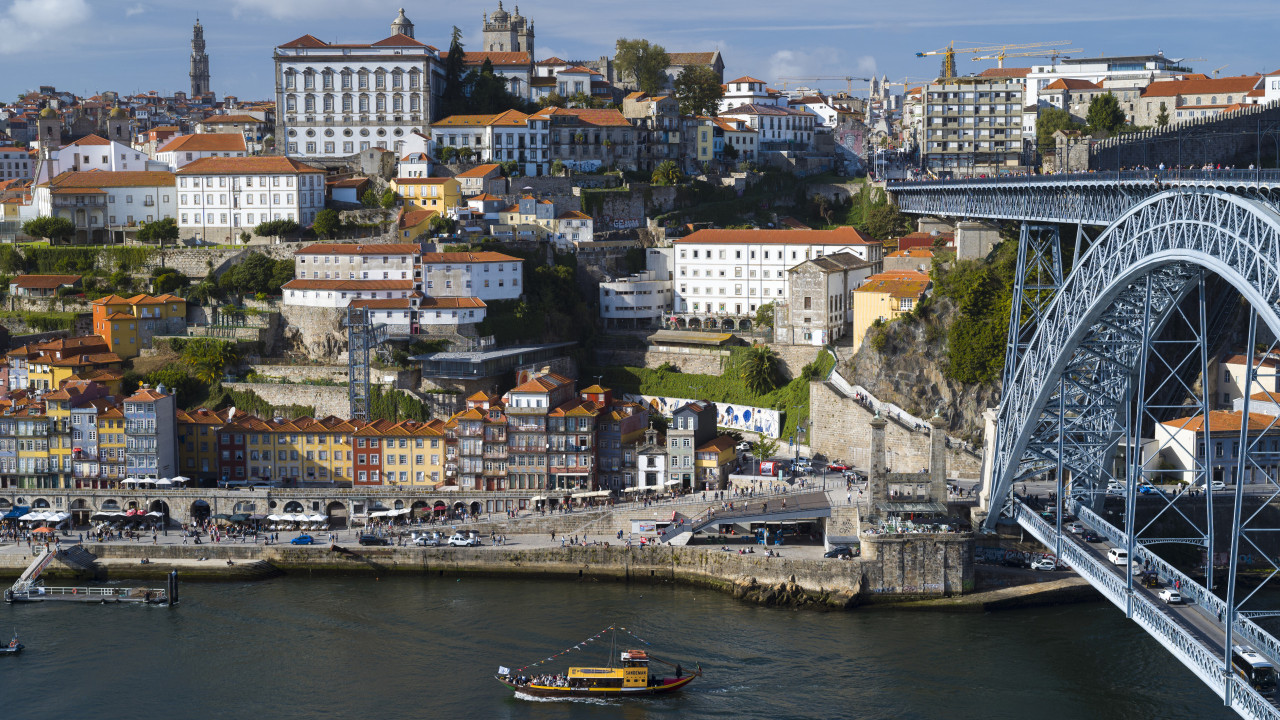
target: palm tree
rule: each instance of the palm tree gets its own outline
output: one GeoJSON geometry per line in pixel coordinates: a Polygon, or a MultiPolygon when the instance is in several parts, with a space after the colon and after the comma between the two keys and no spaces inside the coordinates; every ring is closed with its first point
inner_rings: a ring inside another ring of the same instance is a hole
{"type": "Polygon", "coordinates": [[[764,395],[777,388],[778,358],[774,351],[765,345],[754,345],[744,352],[740,367],[742,378],[747,389],[758,395],[764,395]]]}

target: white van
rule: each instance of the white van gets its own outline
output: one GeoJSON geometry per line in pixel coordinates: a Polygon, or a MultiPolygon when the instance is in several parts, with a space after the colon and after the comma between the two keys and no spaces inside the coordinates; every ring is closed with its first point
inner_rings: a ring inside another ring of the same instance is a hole
{"type": "Polygon", "coordinates": [[[1114,547],[1109,549],[1107,554],[1108,560],[1114,564],[1122,567],[1128,563],[1128,553],[1127,549],[1114,547]]]}

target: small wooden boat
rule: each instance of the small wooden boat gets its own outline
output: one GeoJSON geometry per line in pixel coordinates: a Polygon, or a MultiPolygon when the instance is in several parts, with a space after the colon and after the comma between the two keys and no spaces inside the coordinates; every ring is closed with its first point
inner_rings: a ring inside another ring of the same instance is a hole
{"type": "Polygon", "coordinates": [[[686,674],[680,665],[674,665],[674,677],[662,677],[650,669],[650,660],[669,665],[666,661],[651,657],[644,650],[624,650],[620,656],[620,667],[570,667],[567,674],[514,674],[502,667],[494,678],[514,691],[537,697],[562,698],[586,697],[597,698],[643,696],[663,694],[678,691],[703,674],[700,665],[691,673],[686,674]]]}
{"type": "Polygon", "coordinates": [[[8,644],[0,648],[0,654],[19,654],[25,646],[18,642],[18,637],[16,631],[8,644]]]}

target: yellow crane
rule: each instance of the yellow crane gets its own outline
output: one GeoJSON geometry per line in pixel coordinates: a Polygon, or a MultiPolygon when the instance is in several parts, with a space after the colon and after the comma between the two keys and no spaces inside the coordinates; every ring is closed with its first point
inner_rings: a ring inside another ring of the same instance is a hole
{"type": "Polygon", "coordinates": [[[1050,58],[1052,64],[1056,65],[1058,58],[1064,58],[1068,59],[1071,57],[1062,53],[1074,53],[1083,52],[1082,48],[1067,48],[1065,49],[1054,49],[1049,51],[1041,52],[1035,51],[1031,52],[1009,53],[1001,52],[994,55],[989,55],[979,56],[971,58],[972,61],[997,60],[997,68],[1004,68],[1004,60],[1007,58],[1030,57],[1050,58]]]}
{"type": "Polygon", "coordinates": [[[788,83],[799,82],[815,82],[831,80],[842,81],[846,82],[848,92],[852,94],[852,82],[856,80],[861,81],[871,82],[872,78],[849,76],[823,76],[821,77],[780,77],[776,79],[782,83],[784,91],[788,89],[787,87],[788,83]]]}
{"type": "Polygon", "coordinates": [[[997,53],[1004,55],[1010,50],[1027,50],[1059,46],[1070,45],[1072,41],[1054,41],[1035,43],[1026,43],[967,48],[955,48],[954,40],[947,46],[938,50],[915,53],[917,57],[922,57],[938,55],[943,55],[942,78],[956,78],[955,53],[997,53]]]}

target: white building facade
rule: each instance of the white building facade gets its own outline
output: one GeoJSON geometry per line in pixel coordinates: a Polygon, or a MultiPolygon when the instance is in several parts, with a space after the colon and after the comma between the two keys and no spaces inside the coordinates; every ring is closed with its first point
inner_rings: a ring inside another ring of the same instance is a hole
{"type": "Polygon", "coordinates": [[[26,149],[13,146],[1,146],[0,151],[0,180],[21,179],[29,179],[33,178],[31,156],[26,149]]]}
{"type": "Polygon", "coordinates": [[[233,242],[242,232],[251,231],[259,223],[274,220],[292,220],[304,226],[310,225],[325,203],[324,171],[285,157],[208,157],[192,162],[178,171],[178,226],[184,236],[208,241],[233,242]]]}
{"type": "Polygon", "coordinates": [[[847,252],[866,262],[882,264],[882,245],[854,228],[843,227],[833,230],[699,230],[686,237],[673,239],[673,311],[677,326],[700,329],[708,327],[747,330],[754,326],[755,313],[762,305],[785,302],[788,296],[788,269],[813,258],[847,252]]]}
{"type": "Polygon", "coordinates": [[[530,116],[515,110],[509,110],[497,115],[456,115],[445,118],[431,125],[431,136],[437,148],[451,147],[471,150],[473,162],[490,163],[513,161],[520,163],[521,173],[527,176],[539,176],[549,173],[549,119],[544,116],[530,116]]]}
{"type": "Polygon", "coordinates": [[[393,151],[400,157],[408,134],[424,131],[430,121],[432,110],[432,75],[441,71],[439,52],[413,38],[413,26],[402,14],[392,25],[392,36],[370,44],[329,44],[307,34],[274,50],[277,111],[275,133],[276,145],[290,156],[309,158],[345,157],[375,147],[393,151]]]}
{"type": "Polygon", "coordinates": [[[605,327],[616,327],[627,328],[659,326],[663,317],[672,311],[672,281],[654,271],[645,271],[628,277],[600,283],[599,290],[600,318],[605,327]]]}
{"type": "Polygon", "coordinates": [[[523,291],[523,260],[495,252],[452,252],[448,253],[425,253],[421,256],[422,272],[422,293],[429,298],[458,298],[473,297],[485,301],[518,299],[523,291]]]}

